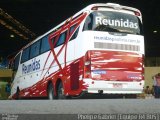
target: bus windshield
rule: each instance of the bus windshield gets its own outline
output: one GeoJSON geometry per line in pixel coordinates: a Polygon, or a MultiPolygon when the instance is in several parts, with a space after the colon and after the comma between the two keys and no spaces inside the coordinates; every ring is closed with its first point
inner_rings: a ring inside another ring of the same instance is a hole
{"type": "Polygon", "coordinates": [[[124,33],[135,34],[139,35],[142,34],[142,25],[138,17],[137,17],[133,15],[119,12],[109,11],[95,11],[91,13],[86,19],[83,30],[85,31],[86,30],[103,31],[112,32],[117,32],[124,33]]]}

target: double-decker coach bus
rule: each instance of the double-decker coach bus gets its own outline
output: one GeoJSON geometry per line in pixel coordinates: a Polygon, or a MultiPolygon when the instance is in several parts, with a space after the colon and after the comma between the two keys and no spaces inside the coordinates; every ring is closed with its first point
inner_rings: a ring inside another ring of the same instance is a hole
{"type": "Polygon", "coordinates": [[[144,37],[142,33],[142,19],[141,12],[137,9],[112,3],[102,3],[98,4],[91,4],[82,10],[60,24],[43,35],[39,37],[21,49],[18,54],[14,57],[13,66],[14,73],[11,93],[10,97],[14,99],[18,98],[47,97],[50,99],[63,99],[67,97],[75,97],[80,95],[83,93],[88,93],[95,94],[93,93],[108,94],[136,94],[141,93],[144,85],[144,65],[143,61],[144,51],[144,37]]]}

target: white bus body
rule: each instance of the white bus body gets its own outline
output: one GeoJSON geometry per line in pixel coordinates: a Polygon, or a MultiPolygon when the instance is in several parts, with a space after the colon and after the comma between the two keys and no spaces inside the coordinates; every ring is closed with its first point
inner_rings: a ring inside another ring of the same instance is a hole
{"type": "Polygon", "coordinates": [[[90,5],[79,12],[62,23],[30,43],[21,50],[15,57],[13,63],[14,67],[14,78],[12,86],[11,95],[13,99],[21,97],[27,98],[30,97],[47,97],[50,99],[58,98],[60,99],[69,96],[79,96],[82,92],[91,93],[122,94],[135,94],[142,93],[144,82],[144,65],[143,61],[144,51],[144,37],[142,33],[142,17],[140,11],[134,8],[111,3],[103,4],[94,4],[90,5]]]}

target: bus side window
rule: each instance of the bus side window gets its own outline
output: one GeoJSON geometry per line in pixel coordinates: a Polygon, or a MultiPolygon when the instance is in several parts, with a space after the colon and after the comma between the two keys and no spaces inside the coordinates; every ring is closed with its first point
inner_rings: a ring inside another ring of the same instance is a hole
{"type": "Polygon", "coordinates": [[[28,47],[24,49],[22,53],[21,63],[25,62],[25,61],[29,60],[30,48],[31,47],[28,47]]]}
{"type": "Polygon", "coordinates": [[[30,59],[31,58],[38,56],[40,51],[40,40],[31,45],[30,55],[30,59]]]}
{"type": "Polygon", "coordinates": [[[57,36],[56,36],[52,38],[52,41],[51,39],[53,46],[55,43],[56,38],[57,40],[57,36]]]}
{"type": "Polygon", "coordinates": [[[55,46],[56,47],[60,46],[60,45],[64,44],[64,43],[66,39],[66,37],[67,33],[66,35],[67,31],[66,31],[62,33],[61,33],[55,46]]]}
{"type": "Polygon", "coordinates": [[[20,55],[19,53],[14,60],[13,67],[13,71],[17,71],[19,65],[20,55]]]}
{"type": "Polygon", "coordinates": [[[48,40],[48,36],[46,36],[42,38],[41,43],[41,48],[40,53],[43,53],[50,50],[50,46],[48,40]]]}
{"type": "Polygon", "coordinates": [[[72,26],[71,27],[69,32],[70,36],[73,32],[77,24],[76,24],[72,26]]]}
{"type": "MultiPolygon", "coordinates": [[[[78,34],[79,28],[79,26],[72,36],[70,40],[70,41],[76,38],[78,34]]],[[[71,27],[70,32],[72,29],[71,27]]],[[[73,26],[72,25],[72,27],[73,27],[73,26]]]]}
{"type": "Polygon", "coordinates": [[[88,30],[92,30],[93,24],[93,15],[91,13],[86,19],[86,20],[83,27],[83,31],[88,30]]]}

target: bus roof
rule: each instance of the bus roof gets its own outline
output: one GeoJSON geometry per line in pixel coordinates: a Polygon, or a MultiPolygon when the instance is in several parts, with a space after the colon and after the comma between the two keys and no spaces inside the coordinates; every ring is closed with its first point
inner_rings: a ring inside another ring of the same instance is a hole
{"type": "Polygon", "coordinates": [[[42,38],[50,33],[54,31],[61,26],[67,22],[65,21],[69,21],[69,20],[74,18],[86,11],[93,11],[92,7],[93,8],[98,7],[96,8],[101,7],[111,8],[118,9],[122,9],[134,12],[139,12],[141,16],[141,14],[140,11],[138,9],[131,7],[125,6],[119,5],[121,4],[111,3],[94,3],[96,4],[91,4],[86,7],[72,16],[67,19],[58,25],[42,35],[38,37],[34,40],[29,43],[20,50],[17,54],[22,50],[29,46],[38,40],[42,38]]]}

